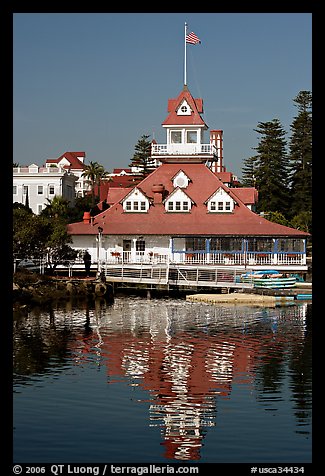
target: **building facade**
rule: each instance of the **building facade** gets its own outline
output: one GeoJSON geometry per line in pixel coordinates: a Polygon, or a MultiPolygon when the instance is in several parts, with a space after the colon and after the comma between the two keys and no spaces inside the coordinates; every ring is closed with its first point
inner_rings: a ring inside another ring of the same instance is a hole
{"type": "Polygon", "coordinates": [[[26,167],[13,167],[13,202],[21,203],[30,207],[35,214],[39,214],[55,196],[61,196],[68,201],[71,206],[74,206],[75,196],[75,184],[78,177],[61,167],[40,167],[34,163],[26,167]]]}
{"type": "Polygon", "coordinates": [[[306,270],[306,247],[307,233],[266,220],[253,211],[257,196],[256,189],[238,189],[226,186],[219,175],[225,173],[222,151],[222,135],[220,130],[213,130],[208,143],[204,143],[204,133],[207,127],[201,116],[203,112],[203,100],[193,98],[185,85],[177,98],[168,100],[168,116],[162,124],[166,131],[166,144],[152,143],[152,155],[161,165],[134,187],[120,189],[109,197],[110,208],[92,218],[86,213],[82,222],[70,224],[67,228],[73,239],[73,248],[90,250],[94,262],[107,263],[181,263],[250,267],[272,266],[277,269],[306,270]]]}
{"type": "Polygon", "coordinates": [[[86,152],[73,152],[67,151],[59,157],[55,159],[47,159],[45,165],[47,167],[55,167],[62,168],[68,171],[76,176],[77,178],[75,185],[75,193],[76,197],[83,197],[90,192],[90,186],[89,182],[83,175],[85,164],[86,152]]]}

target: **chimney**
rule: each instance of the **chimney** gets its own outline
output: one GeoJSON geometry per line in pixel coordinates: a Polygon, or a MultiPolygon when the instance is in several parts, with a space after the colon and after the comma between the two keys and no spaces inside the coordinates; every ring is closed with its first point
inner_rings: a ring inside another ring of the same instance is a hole
{"type": "Polygon", "coordinates": [[[163,193],[165,188],[163,184],[154,184],[152,187],[152,191],[154,195],[154,204],[161,204],[162,202],[163,193]]]}
{"type": "Polygon", "coordinates": [[[91,221],[91,217],[90,212],[85,211],[83,215],[83,223],[87,224],[88,222],[88,225],[91,221]]]}

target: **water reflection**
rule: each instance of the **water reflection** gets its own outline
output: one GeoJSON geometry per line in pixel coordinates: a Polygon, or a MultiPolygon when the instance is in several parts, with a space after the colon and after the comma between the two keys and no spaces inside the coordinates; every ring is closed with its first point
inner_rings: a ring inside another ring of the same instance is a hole
{"type": "Polygon", "coordinates": [[[198,460],[205,436],[210,428],[217,425],[218,399],[229,399],[234,385],[246,385],[266,411],[277,411],[277,399],[284,399],[283,383],[289,376],[290,392],[299,431],[304,432],[310,423],[311,400],[310,323],[311,304],[272,309],[215,306],[181,301],[128,299],[117,299],[111,307],[97,300],[93,306],[85,303],[83,309],[70,307],[51,309],[46,313],[35,310],[26,317],[16,319],[14,323],[14,367],[16,384],[31,383],[41,372],[63,372],[67,365],[84,365],[95,362],[99,368],[105,366],[108,384],[127,378],[131,386],[140,387],[148,393],[148,400],[140,400],[138,404],[148,404],[150,425],[160,429],[165,458],[177,460],[198,460]]]}

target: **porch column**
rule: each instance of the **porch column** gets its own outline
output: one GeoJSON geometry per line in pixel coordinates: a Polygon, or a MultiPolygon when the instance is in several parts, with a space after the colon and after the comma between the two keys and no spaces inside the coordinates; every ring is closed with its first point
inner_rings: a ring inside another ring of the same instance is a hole
{"type": "Polygon", "coordinates": [[[174,252],[173,241],[173,237],[170,237],[169,242],[169,261],[173,261],[174,259],[174,252]]]}
{"type": "Polygon", "coordinates": [[[278,239],[274,239],[273,256],[273,263],[275,266],[278,262],[278,239]]]}
{"type": "Polygon", "coordinates": [[[133,246],[131,248],[131,262],[136,262],[136,245],[137,239],[135,238],[132,239],[133,243],[133,246]]]}
{"type": "Polygon", "coordinates": [[[209,264],[210,262],[210,246],[211,238],[207,238],[209,239],[206,239],[206,263],[209,264]]]}

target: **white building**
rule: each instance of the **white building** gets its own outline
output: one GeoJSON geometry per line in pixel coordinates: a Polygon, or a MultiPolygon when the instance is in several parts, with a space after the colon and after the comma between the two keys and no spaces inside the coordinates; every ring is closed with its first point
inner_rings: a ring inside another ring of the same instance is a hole
{"type": "Polygon", "coordinates": [[[77,179],[75,175],[61,167],[40,167],[34,163],[28,166],[13,167],[13,203],[17,202],[25,205],[27,202],[34,214],[39,214],[54,197],[56,195],[61,196],[68,201],[73,207],[75,199],[75,186],[77,179]]]}
{"type": "Polygon", "coordinates": [[[61,167],[73,174],[78,178],[75,185],[75,192],[77,197],[84,197],[87,192],[90,192],[91,189],[89,181],[83,174],[85,167],[84,163],[86,155],[86,152],[77,152],[67,151],[59,157],[55,159],[50,158],[46,160],[45,167],[61,167]]]}

